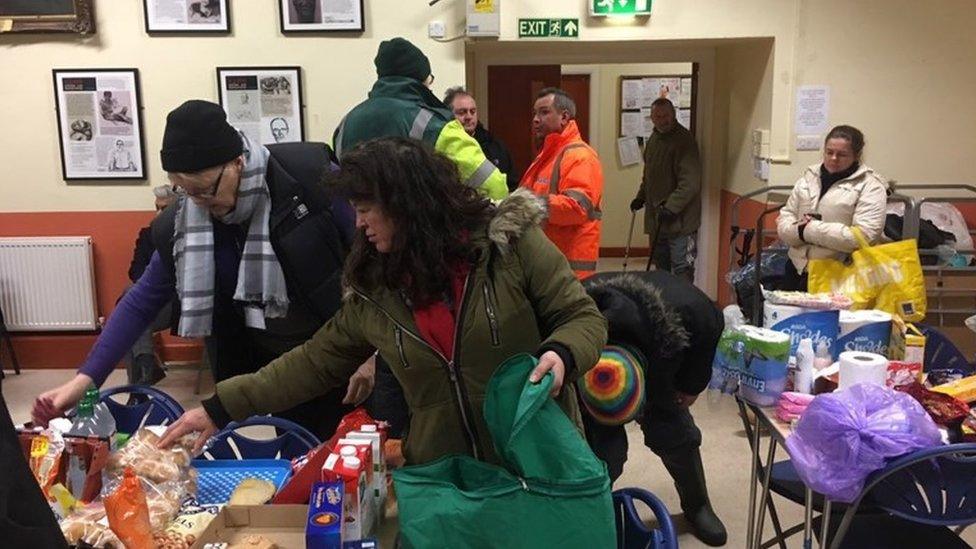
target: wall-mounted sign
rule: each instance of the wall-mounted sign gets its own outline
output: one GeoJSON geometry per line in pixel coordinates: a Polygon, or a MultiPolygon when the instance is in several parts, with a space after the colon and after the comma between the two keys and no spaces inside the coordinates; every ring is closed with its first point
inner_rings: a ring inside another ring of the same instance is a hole
{"type": "Polygon", "coordinates": [[[579,20],[575,18],[519,18],[518,25],[519,38],[579,38],[579,20]]]}
{"type": "Polygon", "coordinates": [[[589,0],[590,4],[590,14],[593,16],[645,16],[651,14],[651,0],[589,0]]]}

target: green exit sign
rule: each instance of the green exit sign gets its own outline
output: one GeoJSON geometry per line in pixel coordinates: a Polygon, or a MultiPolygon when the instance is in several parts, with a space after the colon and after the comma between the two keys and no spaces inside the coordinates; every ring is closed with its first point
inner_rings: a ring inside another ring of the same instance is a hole
{"type": "Polygon", "coordinates": [[[650,15],[651,11],[651,0],[590,0],[590,14],[594,16],[631,16],[650,15]]]}
{"type": "Polygon", "coordinates": [[[578,38],[579,24],[579,20],[575,18],[519,18],[518,23],[519,38],[578,38]]]}

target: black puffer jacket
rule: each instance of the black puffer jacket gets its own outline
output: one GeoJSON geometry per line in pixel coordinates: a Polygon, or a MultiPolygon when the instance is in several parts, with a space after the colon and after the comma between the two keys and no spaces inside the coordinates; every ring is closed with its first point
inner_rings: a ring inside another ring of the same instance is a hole
{"type": "Polygon", "coordinates": [[[584,287],[608,321],[608,339],[611,344],[618,343],[637,349],[644,355],[649,399],[673,398],[673,390],[696,396],[705,389],[711,377],[711,368],[717,343],[724,328],[724,321],[721,313],[707,295],[681,278],[665,271],[623,273],[619,272],[598,273],[584,281],[584,287]]]}
{"type": "MultiPolygon", "coordinates": [[[[284,273],[290,301],[302,305],[323,323],[334,315],[341,303],[341,273],[344,260],[350,245],[350,235],[339,228],[332,211],[331,201],[322,182],[323,176],[332,159],[332,152],[326,144],[306,142],[269,145],[270,154],[265,178],[268,184],[271,199],[270,230],[271,242],[284,273]]],[[[153,242],[164,264],[173,269],[173,240],[176,208],[175,204],[165,209],[152,223],[153,242]]],[[[173,326],[178,326],[178,319],[174,319],[173,326]]]]}

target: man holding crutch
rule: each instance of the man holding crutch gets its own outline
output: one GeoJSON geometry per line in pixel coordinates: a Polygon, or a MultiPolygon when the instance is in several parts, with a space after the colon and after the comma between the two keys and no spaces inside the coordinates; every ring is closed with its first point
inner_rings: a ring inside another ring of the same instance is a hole
{"type": "Polygon", "coordinates": [[[658,269],[670,271],[690,282],[694,281],[694,264],[696,257],[696,239],[701,219],[701,167],[697,144],[692,133],[677,122],[673,104],[667,98],[659,98],[652,103],[651,116],[654,129],[644,148],[644,168],[642,182],[630,206],[633,213],[645,207],[644,228],[649,238],[652,260],[658,269]]]}

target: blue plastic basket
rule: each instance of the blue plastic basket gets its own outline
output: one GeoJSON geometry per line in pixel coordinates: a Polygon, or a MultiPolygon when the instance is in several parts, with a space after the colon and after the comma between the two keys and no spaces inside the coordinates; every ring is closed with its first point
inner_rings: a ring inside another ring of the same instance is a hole
{"type": "Polygon", "coordinates": [[[270,481],[279,490],[291,474],[291,464],[289,460],[271,459],[247,460],[217,460],[195,459],[192,463],[199,473],[197,501],[201,504],[224,504],[228,502],[235,487],[244,479],[250,477],[270,481]]]}

